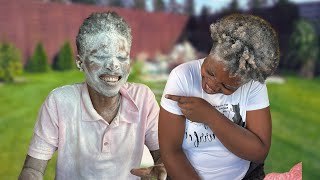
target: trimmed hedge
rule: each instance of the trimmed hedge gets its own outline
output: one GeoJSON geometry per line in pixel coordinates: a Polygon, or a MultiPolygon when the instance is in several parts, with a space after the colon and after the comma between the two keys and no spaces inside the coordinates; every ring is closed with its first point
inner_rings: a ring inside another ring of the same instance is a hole
{"type": "Polygon", "coordinates": [[[48,60],[47,55],[43,47],[42,43],[38,43],[33,54],[29,60],[25,68],[26,71],[31,72],[47,72],[49,69],[48,60]]]}
{"type": "Polygon", "coordinates": [[[67,41],[66,41],[61,48],[56,59],[54,61],[52,67],[54,70],[63,71],[72,69],[75,67],[74,64],[74,57],[72,49],[70,43],[67,41]]]}

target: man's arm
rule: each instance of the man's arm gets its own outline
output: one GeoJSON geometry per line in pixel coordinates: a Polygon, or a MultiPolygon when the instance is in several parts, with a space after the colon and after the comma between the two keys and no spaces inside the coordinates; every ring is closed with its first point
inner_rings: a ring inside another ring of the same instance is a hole
{"type": "Polygon", "coordinates": [[[185,127],[185,117],[173,114],[167,111],[161,107],[160,111],[159,120],[159,141],[161,156],[167,171],[171,179],[186,179],[184,180],[193,179],[200,179],[200,178],[188,160],[184,153],[182,149],[182,144],[184,135],[185,127]]]}
{"type": "Polygon", "coordinates": [[[154,161],[155,166],[157,164],[163,163],[162,162],[160,152],[160,150],[156,150],[154,151],[150,151],[150,153],[154,161]]]}
{"type": "Polygon", "coordinates": [[[21,180],[42,180],[49,160],[42,160],[34,158],[28,155],[27,155],[21,172],[18,179],[21,180]]]}
{"type": "Polygon", "coordinates": [[[156,165],[145,168],[132,169],[131,172],[134,175],[141,177],[141,180],[148,180],[156,176],[157,180],[165,180],[167,177],[167,173],[165,168],[160,157],[160,150],[156,150],[154,151],[150,151],[151,154],[153,158],[154,162],[154,164],[156,165]]]}

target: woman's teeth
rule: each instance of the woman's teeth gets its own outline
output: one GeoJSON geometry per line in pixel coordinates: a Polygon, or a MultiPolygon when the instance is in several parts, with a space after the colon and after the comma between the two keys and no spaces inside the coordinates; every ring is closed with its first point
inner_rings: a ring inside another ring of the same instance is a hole
{"type": "Polygon", "coordinates": [[[213,91],[208,85],[207,83],[206,86],[205,86],[207,90],[212,91],[213,91]]]}

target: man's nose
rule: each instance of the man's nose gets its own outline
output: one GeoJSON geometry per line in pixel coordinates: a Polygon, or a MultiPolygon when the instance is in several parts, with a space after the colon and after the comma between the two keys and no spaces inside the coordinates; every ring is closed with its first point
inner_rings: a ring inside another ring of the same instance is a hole
{"type": "Polygon", "coordinates": [[[111,71],[115,71],[119,69],[120,68],[120,64],[118,60],[113,58],[110,62],[106,64],[106,68],[111,71]]]}

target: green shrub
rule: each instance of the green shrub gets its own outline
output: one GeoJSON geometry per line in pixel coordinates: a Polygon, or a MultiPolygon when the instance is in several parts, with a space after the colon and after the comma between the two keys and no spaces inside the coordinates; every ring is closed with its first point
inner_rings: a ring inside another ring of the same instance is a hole
{"type": "Polygon", "coordinates": [[[128,81],[134,81],[140,77],[142,76],[142,71],[144,66],[144,62],[139,60],[135,60],[131,66],[131,69],[130,74],[128,78],[128,81]]]}
{"type": "Polygon", "coordinates": [[[13,82],[15,76],[20,74],[22,72],[22,68],[21,55],[20,51],[11,44],[6,42],[2,43],[0,43],[0,81],[11,82],[13,82]]]}
{"type": "Polygon", "coordinates": [[[48,59],[45,51],[42,44],[40,43],[38,43],[33,54],[29,60],[25,68],[26,71],[31,72],[45,72],[49,70],[48,59]]]}
{"type": "Polygon", "coordinates": [[[70,43],[67,41],[66,41],[61,48],[58,54],[58,56],[54,61],[52,67],[55,70],[61,71],[68,70],[72,69],[74,66],[74,58],[72,49],[70,43]]]}

